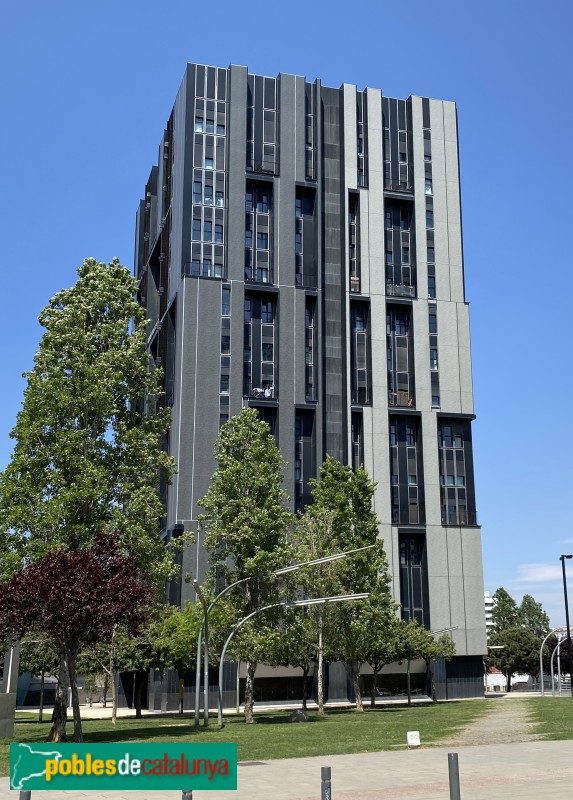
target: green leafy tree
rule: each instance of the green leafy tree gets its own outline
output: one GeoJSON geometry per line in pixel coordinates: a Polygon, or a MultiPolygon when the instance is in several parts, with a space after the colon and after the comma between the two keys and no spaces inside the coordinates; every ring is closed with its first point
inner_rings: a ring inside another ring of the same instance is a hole
{"type": "Polygon", "coordinates": [[[531,595],[524,595],[518,611],[518,619],[521,626],[529,630],[537,637],[544,638],[551,628],[549,618],[543,609],[541,603],[537,602],[531,595]]]}
{"type": "Polygon", "coordinates": [[[437,695],[434,677],[434,671],[433,666],[438,660],[442,659],[451,660],[455,654],[455,644],[448,634],[444,634],[438,637],[430,635],[426,632],[425,644],[423,641],[419,655],[426,663],[427,678],[430,685],[430,691],[432,702],[437,703],[437,695]]]}
{"type": "Polygon", "coordinates": [[[497,632],[518,626],[520,624],[519,615],[519,610],[516,602],[502,586],[496,590],[493,596],[495,601],[492,611],[492,621],[495,627],[495,631],[497,632]]]}
{"type": "MultiPolygon", "coordinates": [[[[218,466],[207,494],[199,503],[205,510],[199,522],[206,530],[205,542],[213,572],[209,584],[214,583],[215,576],[228,584],[249,577],[257,578],[242,584],[229,596],[227,603],[232,608],[235,623],[256,610],[278,600],[277,582],[271,572],[286,564],[290,550],[287,541],[287,532],[294,522],[293,516],[286,506],[287,498],[282,488],[284,462],[266,423],[261,421],[256,410],[247,408],[231,419],[222,427],[215,444],[215,456],[218,466]]],[[[242,628],[234,643],[233,652],[244,661],[246,669],[245,722],[253,722],[254,680],[257,663],[264,660],[271,613],[253,619],[242,628]]]]}
{"type": "Polygon", "coordinates": [[[59,661],[58,650],[52,640],[44,636],[33,636],[23,641],[20,653],[19,668],[20,675],[29,672],[34,676],[40,676],[40,692],[38,721],[43,722],[44,690],[46,676],[57,676],[59,667],[59,661]]]}
{"type": "Polygon", "coordinates": [[[399,662],[403,659],[402,639],[403,635],[403,622],[396,617],[394,612],[385,605],[377,607],[375,603],[370,603],[364,609],[364,621],[368,634],[364,650],[364,661],[369,664],[372,670],[371,699],[371,707],[375,707],[377,684],[377,678],[384,666],[399,662]]]}
{"type": "Polygon", "coordinates": [[[407,621],[401,621],[402,631],[400,646],[401,661],[406,661],[407,669],[407,691],[408,705],[411,705],[411,675],[410,668],[412,660],[422,660],[428,646],[429,632],[415,620],[407,621]]]}
{"type": "MultiPolygon", "coordinates": [[[[310,507],[299,522],[295,534],[295,562],[302,563],[340,552],[336,543],[334,531],[335,511],[323,505],[316,504],[310,507]]],[[[331,638],[329,634],[330,607],[324,603],[309,606],[308,621],[313,627],[317,666],[317,703],[319,716],[324,714],[324,669],[326,642],[331,638]]],[[[302,569],[296,574],[308,597],[314,598],[332,596],[340,593],[342,585],[340,577],[340,562],[336,561],[302,569]]]]}
{"type": "Polygon", "coordinates": [[[169,607],[159,629],[155,647],[161,650],[163,665],[181,674],[195,668],[195,657],[198,635],[202,619],[202,610],[198,603],[186,603],[184,607],[180,608],[169,607]]]}
{"type": "Polygon", "coordinates": [[[529,630],[521,627],[512,627],[493,634],[489,640],[489,645],[499,649],[489,649],[489,660],[504,673],[507,683],[507,691],[511,692],[511,678],[514,673],[518,672],[534,674],[538,671],[539,663],[539,653],[542,640],[529,630]]]}
{"type": "MultiPolygon", "coordinates": [[[[16,442],[11,461],[0,477],[0,580],[8,580],[16,570],[58,548],[74,551],[92,545],[98,532],[121,531],[122,544],[134,555],[142,571],[158,580],[170,570],[170,557],[157,535],[162,508],[158,490],[160,479],[169,481],[174,464],[160,444],[168,425],[168,411],[155,408],[159,392],[146,348],[145,314],[136,301],[137,282],[117,260],[105,265],[88,258],[79,269],[75,287],[57,293],[38,318],[45,331],[31,371],[27,373],[23,405],[11,435],[16,442]]],[[[68,683],[66,663],[62,659],[51,738],[64,737],[68,683]]]]}
{"type": "Polygon", "coordinates": [[[328,510],[333,514],[331,548],[336,552],[348,551],[373,544],[373,549],[352,555],[337,563],[336,570],[338,593],[346,594],[367,592],[371,595],[368,600],[351,603],[336,604],[329,611],[331,618],[329,649],[332,658],[343,661],[350,676],[355,694],[357,711],[363,710],[359,676],[361,664],[366,661],[369,645],[369,621],[374,613],[392,613],[395,607],[390,594],[390,575],[382,542],[378,538],[378,520],[372,508],[372,501],[376,484],[372,482],[364,468],[359,468],[355,474],[351,468],[327,456],[317,480],[313,482],[313,506],[306,512],[311,516],[323,510],[328,510]]]}

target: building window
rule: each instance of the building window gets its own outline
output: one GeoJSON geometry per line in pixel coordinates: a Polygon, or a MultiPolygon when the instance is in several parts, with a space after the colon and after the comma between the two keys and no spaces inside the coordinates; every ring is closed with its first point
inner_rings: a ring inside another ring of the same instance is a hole
{"type": "Polygon", "coordinates": [[[475,500],[473,488],[473,467],[471,455],[471,444],[470,425],[469,421],[459,421],[438,422],[438,448],[441,494],[442,524],[449,525],[476,525],[475,500]]]}
{"type": "Polygon", "coordinates": [[[194,128],[195,132],[203,132],[203,118],[198,116],[195,117],[195,121],[194,128]]]}
{"type": "Polygon", "coordinates": [[[314,411],[295,411],[295,450],[294,467],[295,489],[295,508],[298,513],[302,513],[306,505],[312,502],[309,485],[309,480],[315,477],[314,450],[314,411]]]}
{"type": "Polygon", "coordinates": [[[203,240],[209,243],[212,239],[212,221],[205,220],[204,224],[203,233],[203,240]]]}
{"type": "Polygon", "coordinates": [[[228,394],[229,392],[229,375],[223,375],[223,373],[220,377],[220,393],[224,393],[228,394]]]}
{"type": "Polygon", "coordinates": [[[436,298],[436,280],[434,276],[428,276],[428,296],[431,300],[436,298]]]}
{"type": "Polygon", "coordinates": [[[268,249],[268,234],[264,233],[257,233],[257,249],[268,249]]]}
{"type": "Polygon", "coordinates": [[[193,184],[193,204],[202,204],[202,182],[196,180],[193,184]]]}
{"type": "Polygon", "coordinates": [[[211,119],[207,118],[206,121],[206,132],[209,133],[214,133],[214,119],[211,119]]]}
{"type": "Polygon", "coordinates": [[[432,395],[432,399],[431,403],[433,408],[439,407],[440,405],[440,397],[437,395],[432,395]]]}
{"type": "Polygon", "coordinates": [[[193,218],[192,227],[192,241],[201,241],[201,220],[197,218],[193,218]]]}
{"type": "Polygon", "coordinates": [[[423,523],[425,514],[424,507],[422,448],[418,443],[418,423],[406,417],[394,417],[390,427],[390,448],[389,446],[392,509],[392,519],[393,523],[402,525],[423,523]]]}
{"type": "Polygon", "coordinates": [[[213,170],[214,168],[214,159],[211,157],[205,157],[205,161],[204,168],[207,170],[213,170]]]}
{"type": "Polygon", "coordinates": [[[437,370],[438,368],[438,352],[437,348],[430,348],[430,369],[433,370],[437,370]]]}
{"type": "Polygon", "coordinates": [[[427,249],[427,261],[431,263],[435,262],[435,250],[433,246],[428,246],[427,249]]]}
{"type": "Polygon", "coordinates": [[[262,343],[261,348],[262,346],[261,356],[263,361],[274,361],[274,345],[271,343],[262,343]]]}
{"type": "Polygon", "coordinates": [[[316,400],[316,382],[317,384],[315,357],[315,329],[314,324],[315,302],[313,298],[307,297],[305,307],[305,400],[310,401],[316,400]]]}
{"type": "Polygon", "coordinates": [[[224,205],[224,192],[222,191],[216,191],[216,206],[221,207],[225,206],[224,205]]]}
{"type": "Polygon", "coordinates": [[[426,209],[426,228],[431,229],[435,228],[434,227],[434,215],[433,210],[426,209]]]}
{"type": "Polygon", "coordinates": [[[222,289],[221,312],[222,316],[230,316],[231,306],[230,307],[231,295],[231,291],[230,287],[225,287],[225,285],[222,289]]]}
{"type": "Polygon", "coordinates": [[[425,182],[425,194],[427,195],[431,195],[433,194],[432,183],[432,179],[426,177],[425,182]]]}
{"type": "Polygon", "coordinates": [[[267,323],[272,323],[274,320],[274,305],[273,301],[261,301],[261,321],[267,323]]]}
{"type": "Polygon", "coordinates": [[[429,316],[429,330],[430,334],[437,334],[437,315],[434,313],[430,313],[429,316]]]}
{"type": "Polygon", "coordinates": [[[215,227],[215,243],[223,243],[223,225],[221,224],[216,224],[215,227]]]}

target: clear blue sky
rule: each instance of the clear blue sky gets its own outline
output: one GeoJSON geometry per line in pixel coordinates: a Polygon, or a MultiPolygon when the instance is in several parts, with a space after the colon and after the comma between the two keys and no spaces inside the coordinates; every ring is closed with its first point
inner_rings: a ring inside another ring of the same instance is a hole
{"type": "Polygon", "coordinates": [[[572,486],[571,368],[572,266],[567,232],[572,218],[573,8],[569,0],[541,3],[536,0],[470,0],[331,2],[195,2],[191,0],[98,0],[97,4],[68,0],[3,2],[0,23],[2,193],[0,199],[3,228],[2,287],[3,390],[0,401],[0,469],[8,462],[12,444],[8,436],[20,406],[24,384],[20,373],[30,368],[41,332],[36,317],[53,293],[75,283],[75,269],[87,255],[108,261],[115,256],[132,267],[134,214],[187,61],[223,66],[236,62],[267,76],[289,71],[337,88],[342,82],[377,87],[392,97],[419,95],[454,100],[458,103],[467,297],[471,305],[476,420],[474,432],[478,511],[483,529],[485,585],[492,591],[502,584],[519,599],[525,591],[542,601],[556,624],[563,623],[559,554],[573,551],[573,529],[565,511],[572,486]]]}

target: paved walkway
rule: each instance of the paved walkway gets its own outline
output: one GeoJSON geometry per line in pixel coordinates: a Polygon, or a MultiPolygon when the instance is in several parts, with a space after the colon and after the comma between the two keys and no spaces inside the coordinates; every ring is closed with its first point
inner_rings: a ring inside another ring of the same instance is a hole
{"type": "MultiPolygon", "coordinates": [[[[320,767],[332,767],[332,800],[445,800],[449,797],[447,752],[458,752],[462,800],[568,800],[573,782],[573,743],[569,741],[557,742],[536,741],[460,748],[434,748],[419,750],[318,757],[241,764],[239,768],[239,788],[237,792],[195,791],[192,800],[320,800],[320,767]]],[[[57,800],[181,800],[180,792],[103,792],[59,792],[57,800]]],[[[0,779],[0,800],[16,800],[18,793],[8,791],[8,779],[0,779]]],[[[34,792],[31,800],[56,800],[53,792],[34,792]]]]}

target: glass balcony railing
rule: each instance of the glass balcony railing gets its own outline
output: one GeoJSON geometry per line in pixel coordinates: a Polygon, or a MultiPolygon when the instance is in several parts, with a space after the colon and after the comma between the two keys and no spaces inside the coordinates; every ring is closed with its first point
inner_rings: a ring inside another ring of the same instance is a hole
{"type": "Polygon", "coordinates": [[[400,284],[395,284],[387,282],[386,285],[386,296],[404,297],[415,298],[416,294],[416,287],[412,285],[400,284]]]}
{"type": "Polygon", "coordinates": [[[389,390],[388,395],[388,402],[390,406],[411,407],[415,407],[415,400],[414,395],[406,391],[395,391],[389,390]]]}
{"type": "Polygon", "coordinates": [[[449,510],[442,508],[442,525],[467,526],[478,526],[477,513],[473,511],[468,511],[463,509],[449,510]]]}
{"type": "Polygon", "coordinates": [[[249,381],[244,381],[243,386],[243,396],[250,399],[271,400],[277,400],[277,393],[274,385],[267,381],[261,381],[260,384],[254,384],[249,381]]]}

